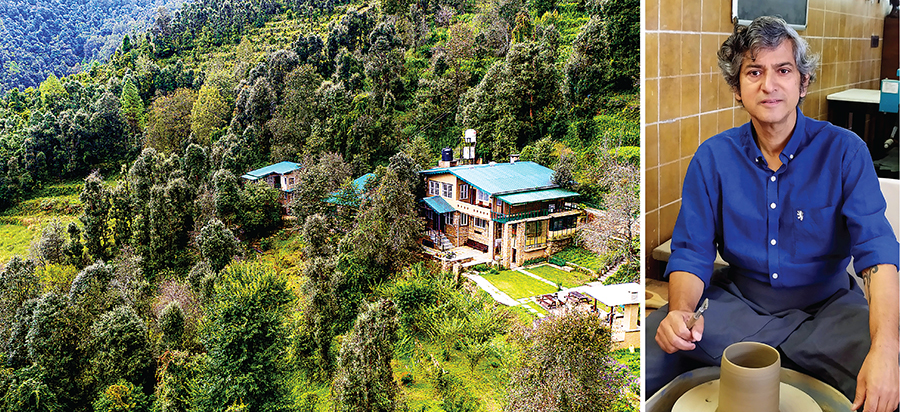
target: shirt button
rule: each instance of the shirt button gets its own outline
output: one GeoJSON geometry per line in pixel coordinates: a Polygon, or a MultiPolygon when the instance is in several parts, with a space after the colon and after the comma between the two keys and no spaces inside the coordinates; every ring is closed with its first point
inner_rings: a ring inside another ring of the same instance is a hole
{"type": "Polygon", "coordinates": [[[777,279],[778,278],[778,274],[777,273],[773,273],[772,276],[773,279],[777,279]]]}
{"type": "Polygon", "coordinates": [[[773,246],[777,244],[775,243],[777,243],[775,239],[772,239],[770,242],[773,246]]]}
{"type": "Polygon", "coordinates": [[[773,209],[777,208],[776,207],[776,202],[775,204],[774,202],[770,204],[770,208],[773,209]]]}
{"type": "Polygon", "coordinates": [[[771,176],[770,180],[774,182],[775,180],[776,182],[776,178],[775,176],[771,176]]]}
{"type": "Polygon", "coordinates": [[[790,156],[789,154],[789,159],[793,159],[794,155],[792,153],[790,156]]]}

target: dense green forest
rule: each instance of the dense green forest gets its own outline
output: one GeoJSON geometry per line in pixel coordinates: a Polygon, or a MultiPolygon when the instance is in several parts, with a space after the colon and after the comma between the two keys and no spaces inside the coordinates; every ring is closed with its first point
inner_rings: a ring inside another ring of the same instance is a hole
{"type": "Polygon", "coordinates": [[[0,99],[0,224],[31,224],[37,232],[26,253],[8,260],[0,275],[0,409],[14,411],[282,411],[460,411],[531,410],[635,411],[634,355],[611,352],[609,328],[596,316],[573,313],[533,328],[529,314],[499,305],[468,282],[423,260],[416,242],[423,229],[415,201],[422,184],[416,172],[435,164],[440,147],[457,147],[464,129],[478,129],[478,156],[502,162],[512,153],[555,169],[559,181],[583,194],[585,204],[603,208],[629,231],[625,241],[610,242],[603,221],[579,240],[605,260],[626,260],[616,278],[625,281],[636,276],[636,237],[629,232],[637,214],[639,2],[634,0],[535,0],[334,2],[330,1],[207,0],[186,4],[174,14],[161,8],[147,31],[123,38],[109,61],[68,76],[45,75],[37,88],[11,89],[0,99]],[[289,219],[283,219],[277,189],[239,182],[242,173],[284,159],[303,164],[289,219]],[[377,176],[359,192],[349,181],[368,171],[377,176]],[[343,200],[340,208],[321,202],[331,195],[343,200]]]}
{"type": "Polygon", "coordinates": [[[95,62],[102,62],[108,59],[122,43],[125,36],[143,33],[146,26],[156,18],[159,7],[177,11],[183,1],[160,0],[150,1],[137,0],[87,1],[58,0],[35,2],[8,0],[1,0],[0,5],[0,90],[9,90],[16,87],[22,90],[29,87],[36,87],[51,74],[61,77],[79,72],[90,67],[95,62]]]}

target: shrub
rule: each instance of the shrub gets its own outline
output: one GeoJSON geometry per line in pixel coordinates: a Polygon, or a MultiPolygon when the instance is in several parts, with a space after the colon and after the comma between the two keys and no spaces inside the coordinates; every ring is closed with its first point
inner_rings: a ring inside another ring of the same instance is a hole
{"type": "Polygon", "coordinates": [[[122,380],[117,383],[109,386],[103,391],[93,403],[94,412],[145,412],[149,410],[150,403],[148,398],[139,388],[134,386],[131,382],[122,380]]]}
{"type": "Polygon", "coordinates": [[[541,258],[537,258],[526,260],[523,264],[523,266],[528,266],[544,262],[548,261],[546,257],[539,257],[541,258]]]}
{"type": "Polygon", "coordinates": [[[40,379],[28,378],[18,385],[13,384],[7,393],[4,399],[0,399],[0,405],[4,411],[13,412],[31,412],[35,411],[50,412],[63,411],[64,409],[60,404],[54,392],[40,379]]]}
{"type": "Polygon", "coordinates": [[[95,288],[105,290],[109,283],[113,277],[113,268],[105,263],[101,259],[95,263],[83,269],[76,277],[72,283],[69,292],[69,297],[74,300],[87,293],[89,289],[95,288]]]}
{"type": "Polygon", "coordinates": [[[604,285],[608,285],[625,283],[638,282],[640,281],[640,272],[639,263],[633,261],[631,265],[623,263],[619,266],[616,273],[606,278],[603,282],[604,285]]]}
{"type": "Polygon", "coordinates": [[[179,351],[166,351],[159,357],[159,367],[156,374],[157,382],[155,389],[156,401],[155,406],[161,412],[170,412],[185,411],[190,409],[191,393],[191,387],[196,384],[196,379],[206,358],[205,354],[191,356],[189,352],[179,351]]]}
{"type": "Polygon", "coordinates": [[[198,246],[202,255],[209,263],[210,269],[215,272],[219,272],[224,267],[231,262],[232,258],[238,252],[238,243],[233,233],[218,219],[213,219],[202,228],[200,234],[197,239],[198,246]]]}
{"type": "Polygon", "coordinates": [[[285,325],[285,316],[294,296],[288,288],[286,281],[271,270],[259,265],[242,263],[230,266],[223,271],[221,281],[215,286],[215,297],[211,302],[206,319],[201,327],[201,339],[208,351],[209,357],[195,398],[197,411],[219,411],[244,402],[248,410],[285,410],[289,402],[289,394],[284,384],[287,368],[283,360],[286,352],[288,332],[285,325]]]}
{"type": "Polygon", "coordinates": [[[158,323],[163,335],[163,340],[168,347],[178,348],[184,329],[185,321],[184,314],[178,301],[172,301],[162,310],[158,323]]]}
{"type": "Polygon", "coordinates": [[[94,378],[103,388],[124,379],[130,382],[143,384],[151,376],[152,364],[152,356],[146,326],[138,315],[128,306],[122,305],[104,314],[91,327],[91,348],[93,352],[90,358],[90,363],[94,378]]]}
{"type": "Polygon", "coordinates": [[[37,297],[39,293],[39,280],[35,272],[34,263],[28,260],[24,260],[18,256],[14,256],[0,274],[0,344],[4,344],[8,340],[11,326],[19,308],[26,300],[37,297]]]}
{"type": "Polygon", "coordinates": [[[408,372],[404,372],[401,376],[400,380],[403,385],[406,386],[410,386],[414,381],[413,375],[412,374],[408,372]]]}

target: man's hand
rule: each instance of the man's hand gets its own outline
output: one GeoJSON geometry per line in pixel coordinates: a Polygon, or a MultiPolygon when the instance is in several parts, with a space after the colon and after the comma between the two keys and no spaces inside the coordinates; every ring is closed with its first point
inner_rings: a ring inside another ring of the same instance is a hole
{"type": "Polygon", "coordinates": [[[675,310],[669,312],[659,325],[655,339],[661,348],[667,353],[671,354],[680,350],[692,350],[696,348],[696,342],[701,340],[704,326],[704,319],[702,315],[694,325],[692,329],[687,328],[686,323],[692,316],[693,312],[675,310]]]}
{"type": "Polygon", "coordinates": [[[895,347],[893,352],[873,347],[868,354],[858,376],[856,394],[851,410],[859,411],[865,400],[865,407],[861,412],[891,412],[895,410],[900,402],[900,367],[898,367],[898,354],[895,347]]]}

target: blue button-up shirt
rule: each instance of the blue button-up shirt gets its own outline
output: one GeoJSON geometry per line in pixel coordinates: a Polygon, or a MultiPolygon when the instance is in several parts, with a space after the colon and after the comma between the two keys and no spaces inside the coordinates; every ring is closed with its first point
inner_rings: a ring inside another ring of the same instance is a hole
{"type": "Polygon", "coordinates": [[[779,157],[783,164],[775,171],[770,170],[753,137],[750,123],[726,131],[707,140],[699,147],[690,164],[685,177],[681,207],[672,238],[672,253],[665,272],[686,271],[697,276],[709,285],[717,250],[737,274],[768,283],[777,288],[807,286],[825,282],[840,274],[844,276],[851,254],[855,260],[854,267],[860,270],[879,264],[898,264],[898,243],[884,214],[886,206],[870,155],[864,142],[852,132],[822,121],[807,118],[798,110],[796,128],[779,157]]]}

